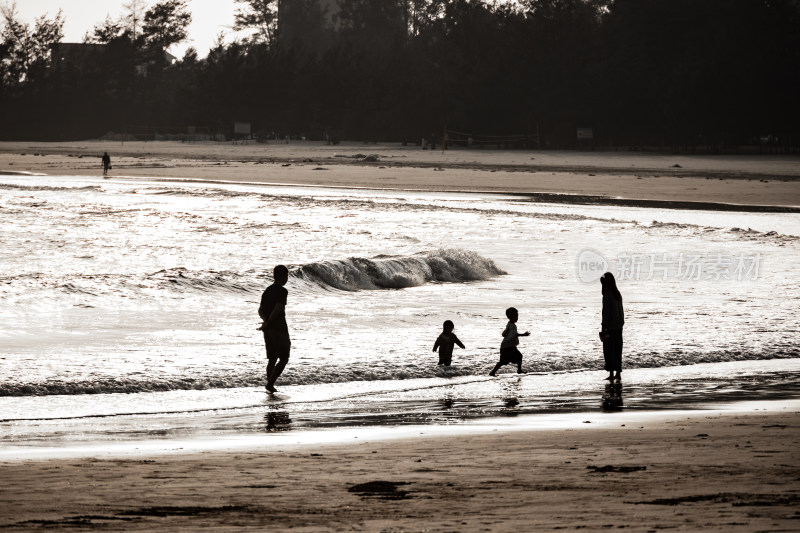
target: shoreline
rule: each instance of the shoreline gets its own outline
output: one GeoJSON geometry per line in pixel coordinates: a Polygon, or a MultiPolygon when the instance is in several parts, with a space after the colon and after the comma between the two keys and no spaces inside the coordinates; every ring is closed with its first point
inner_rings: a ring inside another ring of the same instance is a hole
{"type": "Polygon", "coordinates": [[[458,434],[467,437],[496,430],[507,431],[562,428],[583,429],[583,421],[659,419],[679,413],[700,413],[712,410],[735,411],[758,404],[767,409],[790,404],[800,413],[797,380],[800,358],[734,361],[648,368],[627,368],[622,385],[607,385],[602,369],[573,372],[531,372],[521,377],[510,371],[495,378],[479,375],[402,380],[351,382],[347,388],[336,382],[317,385],[287,385],[275,396],[265,394],[262,387],[224,389],[156,391],[135,394],[137,409],[132,409],[130,393],[17,396],[0,397],[0,411],[8,417],[0,420],[4,435],[0,442],[0,463],[53,458],[88,460],[208,452],[227,447],[242,450],[283,448],[303,443],[310,446],[339,443],[352,439],[396,440],[421,434],[434,435],[458,434]]]}
{"type": "MultiPolygon", "coordinates": [[[[763,213],[800,213],[800,206],[758,205],[712,202],[704,202],[645,199],[636,199],[598,195],[585,195],[577,193],[508,192],[485,190],[436,189],[388,188],[361,186],[344,186],[321,184],[283,183],[278,182],[214,180],[176,177],[172,178],[154,177],[150,178],[130,176],[114,176],[107,179],[128,179],[133,180],[146,179],[150,181],[184,183],[250,185],[272,187],[322,188],[333,189],[405,192],[420,193],[429,192],[459,194],[480,194],[519,197],[535,203],[574,205],[632,207],[669,209],[676,210],[696,210],[763,213]]],[[[26,175],[20,172],[16,175],[26,175]]]]}
{"type": "MultiPolygon", "coordinates": [[[[674,417],[702,418],[713,412],[720,415],[753,414],[772,414],[788,410],[800,417],[800,398],[785,397],[776,399],[710,400],[702,403],[640,409],[624,407],[615,407],[498,415],[434,423],[414,423],[354,424],[341,426],[292,429],[281,420],[290,416],[283,411],[268,411],[268,416],[275,418],[275,424],[260,432],[229,433],[207,430],[200,433],[165,438],[157,431],[149,437],[127,438],[121,434],[114,438],[105,440],[84,438],[74,441],[61,440],[60,444],[41,446],[29,442],[19,445],[4,446],[0,451],[0,465],[32,461],[69,460],[99,460],[190,455],[209,453],[253,453],[257,451],[344,445],[358,439],[359,443],[391,441],[398,442],[424,435],[428,438],[468,438],[495,433],[528,433],[614,429],[619,425],[647,423],[659,425],[674,417]]],[[[68,420],[53,420],[66,423],[75,422],[68,420]]]]}
{"type": "Polygon", "coordinates": [[[800,459],[795,452],[800,401],[745,404],[730,410],[668,411],[653,413],[577,414],[557,427],[526,427],[527,420],[509,421],[518,426],[511,430],[489,426],[476,433],[449,432],[446,426],[436,435],[427,428],[407,428],[406,436],[364,440],[355,433],[348,443],[339,442],[229,448],[210,451],[174,450],[168,455],[142,453],[127,457],[99,457],[0,461],[0,471],[7,482],[1,490],[0,528],[14,532],[42,526],[87,530],[103,527],[141,531],[241,527],[309,531],[491,531],[624,528],[639,531],[658,529],[743,531],[793,529],[798,518],[800,459]]]}
{"type": "MultiPolygon", "coordinates": [[[[764,213],[800,213],[800,206],[766,205],[759,205],[702,201],[642,199],[637,199],[575,193],[511,192],[504,192],[493,190],[427,189],[401,188],[383,188],[379,187],[335,185],[311,183],[288,183],[257,181],[241,181],[187,178],[179,177],[109,176],[105,179],[122,179],[180,183],[255,185],[272,187],[322,188],[333,189],[408,192],[418,193],[427,192],[462,194],[479,194],[520,197],[535,203],[570,205],[606,206],[653,208],[683,210],[764,213]]],[[[0,170],[0,176],[24,176],[35,177],[49,175],[29,172],[16,172],[0,170]]]]}
{"type": "Polygon", "coordinates": [[[800,212],[800,156],[699,156],[644,153],[453,149],[446,151],[424,151],[414,146],[345,144],[330,147],[322,143],[294,141],[290,144],[253,144],[183,143],[172,141],[127,142],[87,141],[67,143],[0,143],[0,174],[29,172],[50,175],[102,176],[98,155],[107,150],[112,156],[112,178],[184,179],[205,182],[222,182],[408,191],[467,192],[517,195],[548,203],[763,212],[800,212]]]}

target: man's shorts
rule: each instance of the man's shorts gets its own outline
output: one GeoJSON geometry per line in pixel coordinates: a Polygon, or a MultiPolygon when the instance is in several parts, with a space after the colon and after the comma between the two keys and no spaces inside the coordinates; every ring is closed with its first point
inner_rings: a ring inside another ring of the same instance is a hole
{"type": "Polygon", "coordinates": [[[273,330],[265,329],[263,331],[266,348],[267,356],[268,359],[289,359],[291,344],[288,331],[273,330]]]}

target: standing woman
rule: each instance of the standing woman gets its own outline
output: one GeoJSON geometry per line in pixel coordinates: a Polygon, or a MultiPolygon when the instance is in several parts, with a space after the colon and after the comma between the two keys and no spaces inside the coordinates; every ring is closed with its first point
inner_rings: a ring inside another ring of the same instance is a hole
{"type": "Polygon", "coordinates": [[[602,322],[600,338],[603,342],[603,350],[605,362],[605,369],[609,372],[608,381],[621,381],[621,360],[623,343],[622,334],[624,322],[624,315],[622,297],[616,285],[615,279],[612,273],[606,272],[600,279],[602,287],[602,322]]]}

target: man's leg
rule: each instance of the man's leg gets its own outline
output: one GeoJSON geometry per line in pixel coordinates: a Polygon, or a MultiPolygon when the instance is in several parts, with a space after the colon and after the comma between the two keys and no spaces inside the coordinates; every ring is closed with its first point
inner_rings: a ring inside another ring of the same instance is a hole
{"type": "Polygon", "coordinates": [[[266,352],[268,363],[266,370],[266,375],[267,385],[269,382],[269,376],[273,373],[277,358],[273,353],[275,349],[274,344],[268,331],[264,328],[263,335],[265,344],[266,352]]]}
{"type": "Polygon", "coordinates": [[[291,343],[288,332],[281,332],[269,331],[270,349],[272,356],[271,364],[273,368],[268,373],[268,381],[266,387],[268,391],[275,392],[274,384],[282,373],[289,359],[291,347],[291,343]]]}
{"type": "Polygon", "coordinates": [[[288,361],[288,357],[282,357],[275,360],[271,360],[270,363],[273,367],[268,376],[268,382],[265,388],[271,392],[275,392],[276,390],[274,387],[275,381],[279,378],[283,371],[288,361]]]}
{"type": "Polygon", "coordinates": [[[269,358],[267,367],[266,372],[267,383],[269,383],[269,379],[272,374],[274,371],[276,364],[277,359],[275,358],[269,358]]]}

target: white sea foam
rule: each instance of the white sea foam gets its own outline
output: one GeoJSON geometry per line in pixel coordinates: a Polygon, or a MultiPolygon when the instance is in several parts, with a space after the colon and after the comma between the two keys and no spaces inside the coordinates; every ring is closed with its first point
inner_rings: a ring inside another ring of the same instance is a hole
{"type": "Polygon", "coordinates": [[[294,353],[281,382],[294,388],[330,384],[352,389],[356,383],[424,379],[430,376],[475,378],[488,372],[495,361],[507,306],[520,308],[520,329],[534,332],[520,344],[527,370],[544,374],[601,367],[599,284],[581,282],[574,265],[582,250],[593,249],[611,259],[621,253],[678,255],[681,251],[718,250],[728,253],[760,254],[764,261],[758,278],[744,282],[645,278],[619,279],[626,305],[625,368],[660,368],[700,363],[798,357],[797,333],[800,329],[800,288],[797,283],[798,239],[790,230],[798,215],[688,213],[659,210],[586,206],[544,206],[509,198],[473,195],[400,193],[276,187],[114,182],[94,179],[0,176],[0,229],[5,253],[0,257],[0,396],[73,396],[129,392],[129,403],[152,391],[228,390],[261,386],[266,362],[256,309],[275,263],[290,265],[288,317],[294,353]],[[454,369],[438,369],[432,347],[444,320],[452,320],[467,350],[456,349],[454,369]]]}

